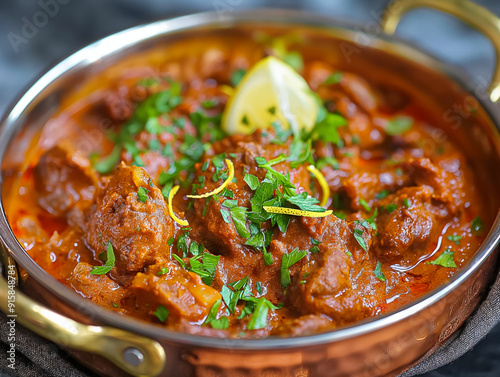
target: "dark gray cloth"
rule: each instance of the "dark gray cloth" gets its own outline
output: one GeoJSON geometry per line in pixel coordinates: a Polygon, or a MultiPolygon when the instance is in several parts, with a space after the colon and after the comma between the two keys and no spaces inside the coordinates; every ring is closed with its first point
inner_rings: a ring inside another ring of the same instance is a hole
{"type": "MultiPolygon", "coordinates": [[[[261,7],[277,7],[309,10],[343,20],[351,20],[359,24],[361,29],[370,22],[377,19],[388,0],[306,0],[302,1],[268,0],[185,0],[181,2],[172,0],[88,0],[84,1],[68,0],[19,0],[15,1],[0,1],[0,113],[6,110],[8,103],[32,80],[53,63],[85,45],[102,37],[137,24],[177,15],[203,11],[217,10],[222,5],[229,9],[238,10],[261,7]],[[21,42],[13,42],[12,33],[22,36],[22,29],[26,22],[32,22],[34,17],[41,17],[38,21],[40,26],[21,42]],[[58,6],[50,8],[47,3],[61,2],[58,6]],[[47,13],[47,22],[40,16],[40,12],[47,13]]],[[[500,377],[500,312],[500,281],[497,281],[486,300],[463,328],[459,336],[419,365],[402,375],[408,377],[423,374],[428,377],[500,377]]],[[[477,83],[490,79],[494,61],[494,51],[489,42],[479,34],[451,17],[429,10],[416,10],[405,18],[398,30],[399,35],[417,44],[454,65],[465,69],[477,83]]],[[[6,316],[0,315],[0,376],[44,377],[49,376],[74,377],[86,377],[94,375],[71,359],[66,353],[47,341],[18,326],[16,337],[17,354],[16,359],[17,370],[13,373],[7,366],[6,316]]],[[[500,2],[493,0],[477,1],[500,16],[500,2]]]]}

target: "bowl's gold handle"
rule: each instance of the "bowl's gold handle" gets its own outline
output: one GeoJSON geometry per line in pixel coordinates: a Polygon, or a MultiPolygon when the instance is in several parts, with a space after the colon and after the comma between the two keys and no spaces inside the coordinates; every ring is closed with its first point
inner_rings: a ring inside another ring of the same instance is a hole
{"type": "Polygon", "coordinates": [[[15,263],[11,260],[4,264],[7,269],[8,282],[2,275],[0,279],[0,308],[7,316],[41,336],[58,344],[75,350],[86,351],[103,356],[127,373],[134,376],[154,377],[159,375],[165,366],[165,352],[162,346],[154,340],[139,336],[117,328],[84,325],[61,315],[37,303],[14,287],[16,278],[15,263]]]}
{"type": "Polygon", "coordinates": [[[500,19],[495,15],[483,7],[467,0],[395,0],[386,8],[382,21],[382,28],[388,34],[393,34],[402,16],[411,9],[422,7],[434,8],[452,15],[475,28],[487,36],[493,45],[496,53],[497,60],[492,79],[489,89],[491,102],[496,102],[500,97],[500,19]]]}

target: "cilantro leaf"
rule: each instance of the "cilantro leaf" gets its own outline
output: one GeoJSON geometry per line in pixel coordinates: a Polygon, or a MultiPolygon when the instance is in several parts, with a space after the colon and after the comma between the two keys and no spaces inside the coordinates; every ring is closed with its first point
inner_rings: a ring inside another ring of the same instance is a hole
{"type": "Polygon", "coordinates": [[[165,322],[168,317],[169,313],[169,310],[162,305],[159,305],[156,311],[154,311],[155,316],[159,319],[161,323],[165,322]]]}
{"type": "Polygon", "coordinates": [[[398,116],[389,121],[386,127],[386,133],[391,136],[403,134],[411,128],[414,122],[413,118],[406,116],[398,116]]]}
{"type": "Polygon", "coordinates": [[[363,230],[356,228],[353,232],[355,238],[358,243],[363,249],[363,250],[367,251],[368,247],[363,237],[363,230]]]}
{"type": "Polygon", "coordinates": [[[330,142],[336,144],[340,141],[340,137],[337,129],[347,125],[347,120],[342,116],[338,114],[326,112],[326,114],[322,120],[316,124],[312,132],[313,140],[321,140],[326,142],[330,142]]]}
{"type": "Polygon", "coordinates": [[[217,314],[221,305],[222,301],[221,299],[218,299],[213,305],[208,314],[203,324],[210,324],[211,321],[216,319],[217,314]]]}
{"type": "Polygon", "coordinates": [[[107,259],[104,266],[93,266],[91,272],[90,270],[90,274],[97,275],[103,275],[111,271],[114,266],[116,261],[114,252],[113,247],[111,241],[109,241],[107,246],[107,250],[106,253],[107,259]]]}
{"type": "Polygon", "coordinates": [[[381,269],[382,266],[380,261],[378,261],[375,268],[374,273],[374,274],[376,277],[378,279],[383,282],[386,281],[386,277],[385,276],[382,272],[381,269]]]}
{"type": "Polygon", "coordinates": [[[139,187],[137,194],[138,196],[138,200],[143,203],[147,203],[146,202],[148,198],[148,193],[151,192],[147,189],[143,187],[139,187]]]}
{"type": "Polygon", "coordinates": [[[281,284],[284,289],[290,284],[291,280],[290,271],[289,273],[289,268],[296,263],[306,256],[307,252],[306,250],[300,250],[296,247],[293,251],[287,254],[283,254],[282,261],[280,269],[281,279],[281,284]]]}
{"type": "Polygon", "coordinates": [[[238,233],[242,238],[249,238],[250,234],[247,228],[246,227],[247,212],[247,208],[243,207],[234,207],[230,209],[230,212],[233,222],[238,233]]]}
{"type": "Polygon", "coordinates": [[[462,236],[458,235],[448,235],[447,238],[448,240],[453,242],[458,245],[459,245],[459,242],[462,238],[462,236]]]}
{"type": "Polygon", "coordinates": [[[237,70],[231,74],[230,80],[233,87],[236,87],[239,83],[245,74],[247,72],[243,69],[239,69],[237,70]]]}
{"type": "Polygon", "coordinates": [[[260,183],[258,177],[254,176],[256,175],[248,174],[249,173],[245,174],[243,181],[244,180],[252,190],[256,190],[259,186],[260,183]]]}
{"type": "Polygon", "coordinates": [[[213,319],[210,323],[211,327],[215,329],[227,329],[229,325],[229,322],[228,317],[224,316],[218,319],[213,319]]]}
{"type": "Polygon", "coordinates": [[[342,72],[335,72],[331,74],[330,74],[324,82],[323,84],[326,85],[336,84],[341,82],[343,76],[342,72]]]}
{"type": "Polygon", "coordinates": [[[457,268],[457,266],[453,258],[454,252],[452,252],[450,248],[447,248],[446,250],[433,261],[430,261],[426,263],[432,265],[437,265],[448,268],[457,268]]]}
{"type": "Polygon", "coordinates": [[[267,318],[269,309],[273,309],[278,308],[264,298],[259,298],[252,316],[247,326],[248,330],[254,330],[264,328],[267,326],[267,318]]]}
{"type": "Polygon", "coordinates": [[[472,220],[471,226],[471,230],[473,234],[478,235],[482,234],[484,231],[484,223],[482,219],[478,216],[472,220]]]}
{"type": "Polygon", "coordinates": [[[189,261],[190,267],[188,270],[199,275],[204,283],[209,286],[212,284],[220,257],[206,252],[201,256],[199,255],[190,259],[189,261]],[[200,256],[203,260],[199,261],[200,256]]]}

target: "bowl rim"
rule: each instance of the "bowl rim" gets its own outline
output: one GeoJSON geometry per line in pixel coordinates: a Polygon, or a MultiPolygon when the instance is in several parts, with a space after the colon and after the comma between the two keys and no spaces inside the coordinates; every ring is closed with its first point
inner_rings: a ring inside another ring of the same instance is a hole
{"type": "MultiPolygon", "coordinates": [[[[344,340],[380,330],[405,319],[431,306],[452,292],[476,272],[495,250],[500,241],[500,213],[496,218],[488,235],[474,256],[462,270],[451,278],[448,284],[438,287],[420,298],[396,310],[380,316],[376,316],[329,332],[298,337],[272,337],[251,339],[216,338],[177,332],[129,317],[120,316],[82,297],[52,277],[32,260],[16,238],[8,222],[3,203],[2,190],[2,175],[0,171],[0,240],[14,258],[38,284],[66,303],[89,315],[92,321],[97,321],[106,326],[116,327],[153,338],[193,346],[238,350],[272,350],[314,346],[344,340]]],[[[217,11],[205,12],[156,21],[133,27],[108,36],[86,46],[65,58],[34,80],[13,103],[4,114],[0,123],[0,164],[22,115],[29,112],[29,108],[55,80],[91,65],[100,59],[131,49],[144,42],[174,34],[208,27],[217,28],[237,27],[242,24],[261,24],[268,21],[274,26],[291,27],[295,25],[334,31],[337,38],[350,37],[352,42],[361,29],[358,25],[313,13],[284,9],[261,9],[257,10],[232,11],[229,16],[221,16],[217,11]]],[[[390,48],[390,52],[406,59],[411,56],[413,60],[445,75],[478,100],[494,123],[498,132],[500,121],[497,112],[489,98],[479,98],[473,91],[473,83],[458,69],[447,65],[428,53],[400,38],[381,33],[361,32],[370,39],[366,46],[373,48],[398,47],[398,52],[390,48]]]]}

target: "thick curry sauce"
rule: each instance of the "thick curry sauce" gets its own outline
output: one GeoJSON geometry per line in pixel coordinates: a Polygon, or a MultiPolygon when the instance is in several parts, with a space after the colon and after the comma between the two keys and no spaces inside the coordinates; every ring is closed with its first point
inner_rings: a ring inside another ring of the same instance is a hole
{"type": "Polygon", "coordinates": [[[434,126],[422,105],[403,92],[373,84],[293,45],[284,53],[267,44],[249,50],[247,45],[229,52],[212,45],[198,46],[187,56],[169,58],[160,71],[145,64],[143,69],[123,69],[112,81],[103,75],[99,90],[79,92],[74,103],[46,124],[9,199],[9,221],[26,251],[43,269],[77,293],[114,312],[184,332],[221,337],[297,336],[330,330],[391,311],[443,284],[469,260],[484,238],[484,204],[466,156],[449,138],[431,150],[423,146],[434,126]],[[321,111],[313,133],[294,135],[278,122],[248,135],[226,135],[219,126],[231,89],[251,66],[268,54],[275,54],[293,64],[321,100],[321,111]],[[331,214],[322,217],[268,213],[263,206],[321,213],[331,209],[331,214]],[[318,206],[325,192],[310,167],[318,168],[331,191],[323,207],[318,206]],[[231,163],[235,175],[220,193],[203,198],[187,198],[212,192],[229,180],[231,163]],[[174,217],[169,210],[169,194],[174,186],[181,186],[171,203],[174,217]]]}

